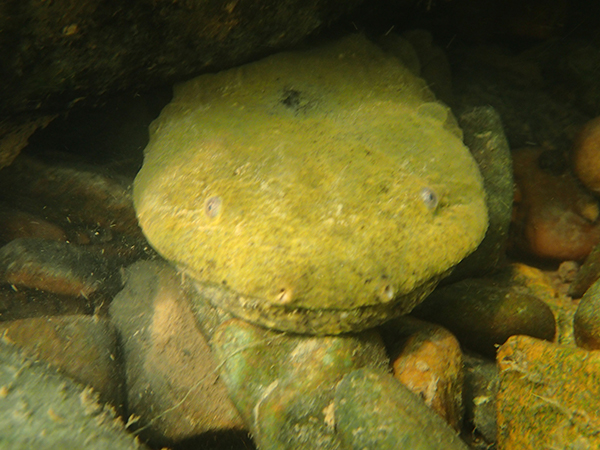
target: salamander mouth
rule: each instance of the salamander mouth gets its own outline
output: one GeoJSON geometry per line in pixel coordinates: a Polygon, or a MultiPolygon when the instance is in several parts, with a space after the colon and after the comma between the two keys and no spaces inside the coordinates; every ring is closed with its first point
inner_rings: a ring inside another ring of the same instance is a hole
{"type": "Polygon", "coordinates": [[[203,302],[224,310],[234,316],[260,326],[280,331],[312,335],[335,335],[345,333],[356,332],[375,327],[391,319],[408,313],[427,296],[447,273],[429,280],[406,295],[398,298],[391,302],[371,305],[350,309],[337,309],[333,308],[323,309],[296,308],[287,306],[283,304],[277,305],[255,297],[245,296],[218,284],[194,281],[190,283],[193,302],[203,302]]]}

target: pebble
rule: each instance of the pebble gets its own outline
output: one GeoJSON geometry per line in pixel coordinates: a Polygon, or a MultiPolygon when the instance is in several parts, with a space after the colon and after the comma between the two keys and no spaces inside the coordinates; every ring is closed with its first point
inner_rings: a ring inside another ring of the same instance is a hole
{"type": "Polygon", "coordinates": [[[573,164],[573,169],[577,177],[587,188],[596,193],[600,193],[600,117],[596,117],[585,124],[578,133],[574,141],[571,153],[573,164]]]}
{"type": "Polygon", "coordinates": [[[465,419],[471,426],[473,430],[473,434],[477,436],[481,435],[489,446],[497,441],[497,431],[496,399],[499,382],[499,373],[495,361],[467,352],[463,355],[464,361],[464,391],[465,419]]]}
{"type": "Polygon", "coordinates": [[[573,324],[574,335],[576,344],[580,347],[589,350],[600,350],[600,281],[596,281],[585,293],[581,299],[574,317],[573,324]]]}
{"type": "Polygon", "coordinates": [[[598,415],[600,408],[600,354],[567,346],[554,344],[526,336],[513,336],[499,349],[497,361],[500,372],[500,384],[497,400],[498,422],[498,448],[509,450],[568,449],[587,449],[600,448],[600,421],[598,415]]]}
{"type": "Polygon", "coordinates": [[[568,294],[575,298],[581,298],[589,288],[596,280],[600,279],[600,245],[596,245],[579,269],[574,279],[569,287],[568,294]]]}
{"type": "Polygon", "coordinates": [[[336,427],[346,448],[354,450],[372,449],[385,450],[405,449],[418,450],[447,450],[468,449],[467,445],[459,438],[457,434],[441,417],[428,408],[418,396],[389,374],[366,368],[362,368],[346,374],[335,390],[335,413],[336,427]]]}
{"type": "Polygon", "coordinates": [[[84,298],[52,294],[52,293],[26,288],[21,289],[14,286],[0,284],[0,321],[14,320],[32,317],[39,317],[78,314],[90,314],[94,313],[95,305],[84,298]]]}
{"type": "Polygon", "coordinates": [[[509,248],[513,254],[534,256],[538,258],[562,261],[569,260],[583,260],[600,240],[600,209],[597,200],[581,187],[577,179],[568,171],[560,167],[553,167],[552,154],[540,147],[529,147],[513,151],[515,179],[517,188],[509,248]]]}
{"type": "Polygon", "coordinates": [[[135,423],[136,432],[158,445],[169,445],[208,432],[218,432],[243,429],[244,425],[229,398],[226,388],[220,379],[217,365],[203,336],[198,329],[187,298],[180,287],[181,281],[175,270],[165,263],[140,261],[125,270],[125,287],[114,299],[108,311],[121,336],[126,378],[128,414],[135,423]]]}
{"type": "Polygon", "coordinates": [[[30,239],[15,239],[0,249],[0,282],[16,286],[22,286],[54,293],[89,299],[92,295],[106,293],[113,294],[120,288],[121,284],[117,276],[117,267],[111,267],[111,261],[102,254],[92,252],[87,248],[63,242],[32,238],[30,239]]]}
{"type": "Polygon", "coordinates": [[[454,429],[459,430],[463,419],[463,360],[459,342],[450,332],[438,325],[422,321],[408,316],[404,316],[393,320],[381,327],[381,333],[391,358],[391,363],[394,377],[399,381],[424,400],[425,404],[434,410],[451,425],[454,429]]]}
{"type": "Polygon", "coordinates": [[[71,224],[85,225],[91,229],[101,228],[137,238],[143,238],[138,225],[127,181],[109,177],[101,171],[87,168],[64,165],[50,165],[31,157],[20,155],[10,166],[3,171],[0,180],[0,199],[11,206],[42,217],[59,225],[67,227],[71,224]]]}
{"type": "Polygon", "coordinates": [[[325,450],[342,448],[336,428],[333,404],[333,389],[345,373],[360,367],[370,367],[383,371],[389,370],[389,360],[381,336],[375,330],[336,336],[310,336],[278,332],[260,327],[239,319],[212,305],[209,295],[212,291],[190,282],[189,287],[192,294],[192,306],[200,327],[210,339],[211,346],[221,369],[221,377],[225,382],[231,397],[244,419],[258,448],[272,449],[315,448],[325,450]]]}
{"type": "Polygon", "coordinates": [[[81,315],[41,318],[30,318],[0,323],[0,332],[3,340],[16,346],[27,356],[37,360],[41,360],[55,367],[62,373],[82,384],[91,387],[99,394],[102,401],[110,404],[120,412],[124,404],[124,382],[120,363],[117,334],[111,323],[104,319],[95,316],[81,315]]]}
{"type": "Polygon", "coordinates": [[[554,340],[556,327],[555,319],[551,309],[542,301],[517,287],[513,288],[499,279],[480,278],[476,279],[468,279],[438,289],[411,313],[419,318],[440,324],[452,332],[464,346],[493,359],[496,353],[497,346],[503,344],[511,335],[524,334],[548,340],[554,340]]]}
{"type": "Polygon", "coordinates": [[[56,225],[38,216],[0,204],[0,243],[5,244],[14,239],[21,238],[37,238],[64,242],[69,239],[63,228],[56,225]]]}
{"type": "Polygon", "coordinates": [[[29,449],[52,450],[56,449],[117,450],[147,449],[127,431],[112,409],[99,403],[97,396],[91,388],[85,388],[57,372],[44,363],[26,358],[12,346],[0,341],[0,440],[2,448],[11,449],[29,449]]]}
{"type": "Polygon", "coordinates": [[[554,341],[561,344],[574,344],[573,329],[573,317],[575,313],[577,304],[571,298],[566,295],[566,289],[561,279],[556,271],[552,271],[544,270],[521,263],[512,263],[510,266],[510,278],[508,282],[516,289],[530,294],[544,302],[552,310],[556,323],[556,333],[554,341]]]}

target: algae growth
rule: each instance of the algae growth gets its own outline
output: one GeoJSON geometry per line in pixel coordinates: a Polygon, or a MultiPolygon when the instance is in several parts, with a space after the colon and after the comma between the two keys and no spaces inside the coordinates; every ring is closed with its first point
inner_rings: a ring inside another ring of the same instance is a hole
{"type": "Polygon", "coordinates": [[[310,50],[280,53],[259,61],[219,73],[203,75],[176,87],[174,98],[151,127],[151,136],[142,168],[135,181],[134,200],[140,224],[150,243],[167,259],[173,261],[195,279],[200,290],[216,305],[239,317],[275,329],[317,334],[346,332],[372,327],[390,318],[411,311],[448,271],[478,246],[488,225],[481,177],[449,110],[435,99],[423,80],[413,75],[395,56],[389,55],[358,34],[310,50]]]}

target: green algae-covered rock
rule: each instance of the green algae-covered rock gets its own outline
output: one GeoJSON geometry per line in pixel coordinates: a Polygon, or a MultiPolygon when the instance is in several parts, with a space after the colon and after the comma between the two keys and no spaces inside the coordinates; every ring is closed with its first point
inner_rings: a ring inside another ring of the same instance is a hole
{"type": "Polygon", "coordinates": [[[98,403],[98,395],[90,388],[86,388],[61,375],[47,365],[24,357],[16,348],[4,343],[0,343],[0,449],[27,450],[31,449],[50,450],[58,449],[65,450],[101,450],[110,449],[121,450],[148,449],[145,445],[139,443],[134,436],[126,432],[125,428],[112,409],[98,403]]]}
{"type": "Polygon", "coordinates": [[[374,331],[370,330],[364,332],[338,336],[309,336],[277,332],[259,327],[238,319],[232,319],[222,323],[215,331],[211,344],[217,360],[221,362],[221,378],[228,387],[232,399],[247,424],[258,447],[271,450],[285,450],[314,448],[324,450],[337,450],[342,448],[334,426],[335,415],[333,406],[335,387],[345,374],[362,367],[385,373],[389,363],[381,337],[374,331]]]}
{"type": "Polygon", "coordinates": [[[390,450],[400,449],[423,450],[468,450],[467,445],[460,439],[455,431],[438,415],[426,406],[422,399],[389,374],[381,373],[365,367],[346,374],[336,389],[334,406],[336,421],[336,428],[346,449],[357,450],[367,449],[390,450]]]}
{"type": "Polygon", "coordinates": [[[144,164],[134,184],[134,199],[139,221],[149,241],[164,257],[176,263],[201,284],[204,294],[216,305],[245,320],[281,330],[320,334],[366,329],[412,309],[450,269],[478,246],[488,225],[481,176],[448,109],[437,102],[423,81],[410,73],[397,58],[389,55],[358,34],[311,50],[281,53],[228,71],[201,76],[176,87],[174,98],[153,124],[144,164]]]}

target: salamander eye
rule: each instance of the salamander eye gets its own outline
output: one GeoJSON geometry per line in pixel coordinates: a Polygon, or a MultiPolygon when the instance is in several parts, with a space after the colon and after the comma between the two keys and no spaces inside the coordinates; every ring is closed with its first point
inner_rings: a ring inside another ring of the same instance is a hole
{"type": "Polygon", "coordinates": [[[434,211],[439,204],[439,199],[437,195],[434,190],[428,187],[423,187],[420,192],[420,197],[429,210],[434,211]]]}
{"type": "Polygon", "coordinates": [[[221,210],[222,205],[222,201],[220,197],[216,196],[212,196],[207,199],[205,203],[204,209],[205,213],[208,218],[212,219],[218,216],[221,210]]]}

